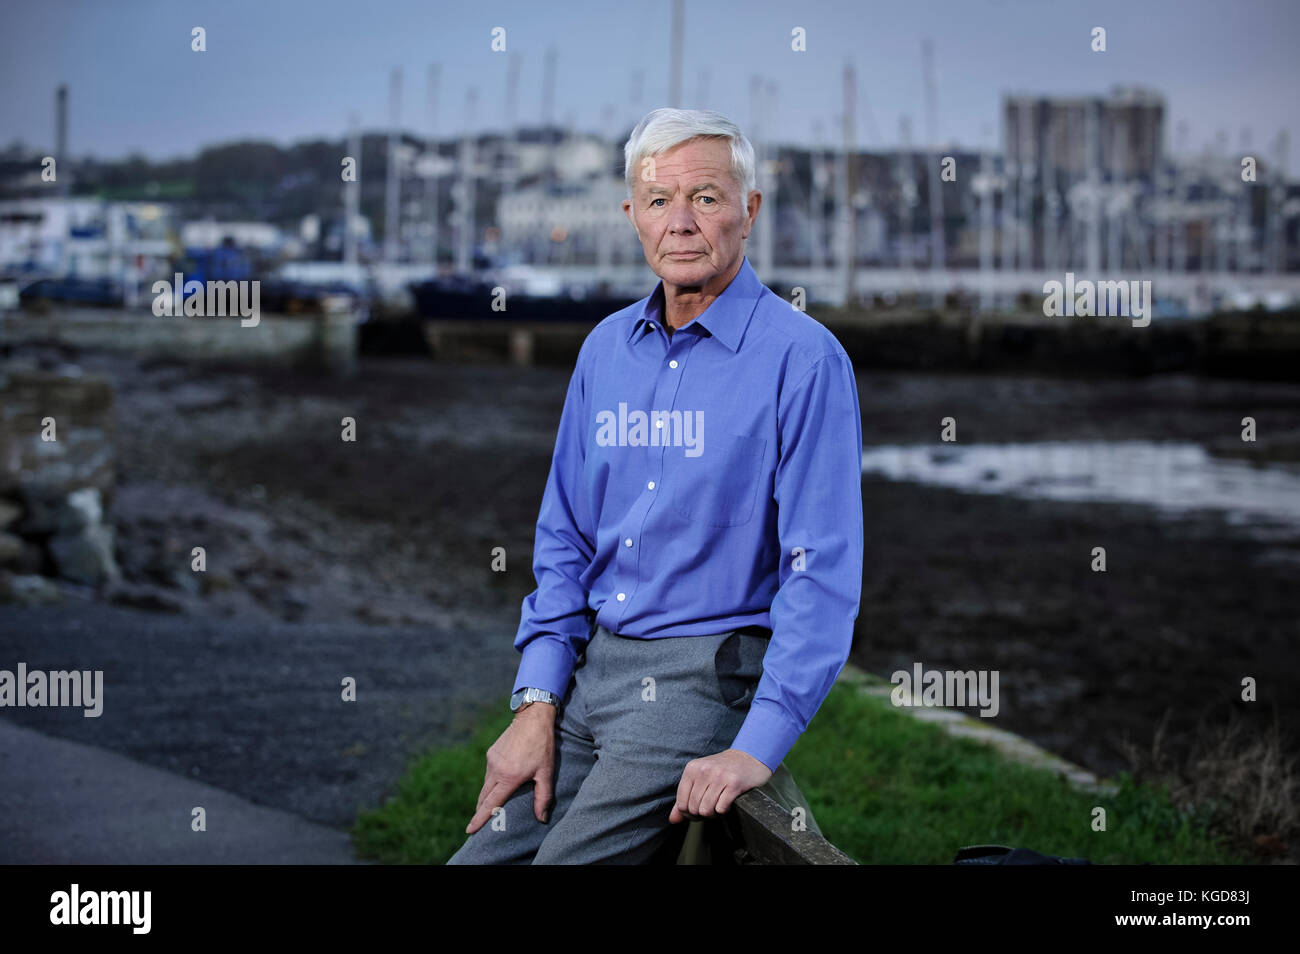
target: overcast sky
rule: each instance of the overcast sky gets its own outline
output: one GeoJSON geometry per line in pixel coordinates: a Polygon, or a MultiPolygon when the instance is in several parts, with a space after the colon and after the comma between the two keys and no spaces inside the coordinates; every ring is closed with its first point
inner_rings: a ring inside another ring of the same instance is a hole
{"type": "MultiPolygon", "coordinates": [[[[651,108],[667,104],[671,0],[524,0],[517,2],[440,3],[435,0],[0,0],[0,145],[18,139],[45,150],[53,144],[54,89],[62,81],[70,87],[70,149],[75,156],[120,157],[137,150],[153,158],[190,154],[203,145],[243,138],[267,138],[283,144],[309,137],[341,135],[353,110],[369,130],[386,124],[389,70],[404,68],[403,126],[426,134],[426,68],[442,64],[440,133],[466,128],[466,89],[477,87],[479,105],[468,124],[473,130],[504,129],[506,56],[490,50],[492,28],[505,27],[507,49],[521,53],[520,118],[527,122],[541,119],[543,58],[549,45],[558,50],[556,120],[615,136],[651,108]],[[205,27],[207,52],[191,52],[191,29],[205,27]],[[632,102],[632,73],[645,71],[641,101],[632,102]]],[[[1293,137],[1289,169],[1300,169],[1300,0],[798,0],[686,0],[684,105],[714,107],[751,130],[751,78],[758,72],[777,86],[772,126],[784,142],[811,142],[820,122],[823,138],[838,134],[843,65],[852,60],[859,75],[858,142],[865,147],[899,143],[901,116],[911,116],[913,142],[927,141],[920,41],[931,38],[936,58],[938,137],[967,147],[993,144],[999,135],[999,106],[1006,92],[1097,95],[1117,84],[1146,85],[1165,95],[1170,143],[1178,121],[1187,121],[1189,146],[1198,150],[1223,130],[1230,150],[1240,154],[1246,129],[1255,152],[1267,154],[1280,128],[1293,137]],[[1107,29],[1107,52],[1093,53],[1089,32],[1098,25],[1107,29]],[[791,51],[791,29],[806,30],[808,52],[791,51]],[[701,100],[701,70],[708,70],[707,92],[701,100]]]]}

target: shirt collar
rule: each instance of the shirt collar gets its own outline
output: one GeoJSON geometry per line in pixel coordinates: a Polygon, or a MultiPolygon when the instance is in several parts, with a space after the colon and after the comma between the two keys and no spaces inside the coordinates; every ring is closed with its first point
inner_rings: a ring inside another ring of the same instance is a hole
{"type": "MultiPolygon", "coordinates": [[[[746,255],[737,273],[729,285],[704,311],[685,327],[698,324],[733,352],[737,352],[763,288],[746,255]]],[[[632,326],[627,340],[638,340],[648,328],[649,320],[662,321],[662,295],[663,283],[662,278],[652,293],[641,302],[641,310],[632,326]]]]}

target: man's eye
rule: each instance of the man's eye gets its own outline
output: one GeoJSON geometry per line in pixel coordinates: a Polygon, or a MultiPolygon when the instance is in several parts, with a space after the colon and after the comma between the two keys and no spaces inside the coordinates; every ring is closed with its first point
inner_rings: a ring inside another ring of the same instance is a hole
{"type": "Polygon", "coordinates": [[[652,200],[651,205],[653,206],[656,202],[665,201],[665,200],[661,198],[657,198],[657,199],[652,200]]]}
{"type": "Polygon", "coordinates": [[[703,195],[699,197],[701,198],[708,199],[712,203],[716,203],[716,200],[713,196],[703,195]]]}

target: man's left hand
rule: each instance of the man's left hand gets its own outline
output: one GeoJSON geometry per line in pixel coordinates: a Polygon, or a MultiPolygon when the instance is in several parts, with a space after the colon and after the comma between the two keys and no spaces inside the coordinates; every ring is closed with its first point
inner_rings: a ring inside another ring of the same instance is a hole
{"type": "Polygon", "coordinates": [[[746,791],[764,785],[774,774],[764,764],[745,752],[735,749],[728,749],[720,753],[687,762],[677,792],[677,799],[669,818],[670,823],[705,818],[728,811],[733,801],[746,791]]]}

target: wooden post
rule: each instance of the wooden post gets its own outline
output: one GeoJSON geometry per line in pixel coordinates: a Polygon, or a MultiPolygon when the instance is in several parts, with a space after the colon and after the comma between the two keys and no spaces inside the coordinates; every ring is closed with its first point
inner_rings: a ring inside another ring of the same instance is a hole
{"type": "Polygon", "coordinates": [[[510,336],[510,358],[512,365],[529,366],[533,364],[534,344],[534,334],[532,330],[526,328],[516,327],[511,329],[510,336]]]}

